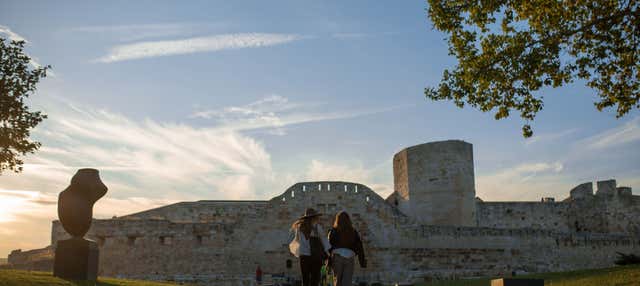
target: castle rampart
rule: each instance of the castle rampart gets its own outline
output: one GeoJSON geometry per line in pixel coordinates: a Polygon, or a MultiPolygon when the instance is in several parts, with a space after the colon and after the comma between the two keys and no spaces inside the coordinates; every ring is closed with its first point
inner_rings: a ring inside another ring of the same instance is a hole
{"type": "MultiPolygon", "coordinates": [[[[346,208],[351,213],[356,227],[362,232],[371,267],[355,271],[358,279],[387,282],[486,275],[500,275],[514,271],[541,272],[603,267],[612,265],[617,251],[627,253],[640,251],[640,236],[624,231],[617,233],[608,232],[576,231],[568,226],[566,216],[572,208],[581,208],[569,200],[562,202],[477,202],[478,220],[496,221],[485,226],[437,226],[423,224],[402,212],[364,185],[355,183],[322,181],[297,183],[269,201],[238,202],[210,201],[180,203],[115,219],[95,221],[88,235],[99,242],[102,255],[100,267],[102,275],[134,278],[199,282],[234,283],[239,280],[250,281],[252,272],[258,263],[265,272],[296,276],[298,272],[296,261],[288,252],[289,224],[310,205],[329,215],[346,208]],[[560,223],[535,224],[541,213],[549,213],[542,220],[549,219],[560,223]],[[508,217],[501,223],[499,217],[512,209],[513,223],[508,217]],[[122,266],[122,259],[139,261],[135,266],[122,266]],[[163,217],[162,213],[177,216],[182,222],[175,222],[163,217]],[[228,216],[240,218],[235,220],[220,219],[228,216]],[[534,220],[527,218],[535,214],[534,220]]],[[[54,242],[66,236],[59,223],[53,222],[54,242]]],[[[325,226],[330,225],[332,217],[326,215],[322,220],[325,226]]],[[[619,209],[619,212],[634,212],[627,209],[619,209]]]]}

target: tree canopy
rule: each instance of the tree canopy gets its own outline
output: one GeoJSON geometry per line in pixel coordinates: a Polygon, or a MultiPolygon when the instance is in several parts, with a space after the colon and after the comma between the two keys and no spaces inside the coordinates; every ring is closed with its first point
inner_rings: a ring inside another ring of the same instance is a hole
{"type": "Polygon", "coordinates": [[[46,76],[46,71],[51,67],[32,67],[30,58],[24,51],[24,41],[13,41],[9,42],[0,37],[0,173],[7,170],[18,172],[22,171],[23,162],[20,158],[28,153],[34,153],[42,144],[29,139],[30,131],[47,116],[39,111],[31,111],[24,101],[35,92],[37,82],[46,76]]]}
{"type": "Polygon", "coordinates": [[[599,112],[606,108],[616,108],[616,117],[622,117],[631,110],[640,108],[640,50],[640,0],[529,0],[525,1],[511,0],[477,1],[465,0],[429,0],[428,14],[435,28],[447,34],[449,53],[457,58],[458,64],[453,69],[444,71],[440,83],[435,87],[424,88],[426,97],[433,100],[451,100],[458,108],[467,104],[484,112],[494,112],[495,119],[507,118],[511,112],[519,112],[525,123],[522,129],[524,137],[531,137],[532,130],[529,124],[543,107],[544,96],[534,93],[544,87],[559,87],[580,79],[597,92],[598,99],[594,104],[599,112]]]}

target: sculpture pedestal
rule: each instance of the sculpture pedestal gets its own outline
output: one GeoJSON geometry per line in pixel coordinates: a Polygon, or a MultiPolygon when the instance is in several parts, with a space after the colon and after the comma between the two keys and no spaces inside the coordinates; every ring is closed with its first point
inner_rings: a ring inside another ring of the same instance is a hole
{"type": "Polygon", "coordinates": [[[58,241],[55,252],[54,263],[54,270],[53,275],[60,278],[74,280],[90,280],[94,281],[97,279],[99,251],[97,243],[93,241],[75,237],[70,239],[58,241]]]}

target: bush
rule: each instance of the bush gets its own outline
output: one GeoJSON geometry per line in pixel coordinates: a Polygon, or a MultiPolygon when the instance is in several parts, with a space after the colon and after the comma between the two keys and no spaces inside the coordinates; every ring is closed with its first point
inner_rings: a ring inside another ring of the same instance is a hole
{"type": "Polygon", "coordinates": [[[639,256],[632,254],[626,254],[618,252],[616,252],[620,257],[617,258],[615,262],[616,265],[627,265],[640,264],[640,256],[639,256]]]}

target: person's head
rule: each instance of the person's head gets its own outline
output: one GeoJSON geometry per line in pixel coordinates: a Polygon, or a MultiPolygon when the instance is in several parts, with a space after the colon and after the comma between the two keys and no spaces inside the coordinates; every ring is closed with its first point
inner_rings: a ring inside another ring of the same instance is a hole
{"type": "Polygon", "coordinates": [[[343,211],[341,211],[336,214],[335,219],[333,224],[333,228],[340,230],[352,230],[353,228],[352,223],[349,216],[347,212],[343,211]]]}
{"type": "Polygon", "coordinates": [[[333,224],[333,228],[336,229],[340,240],[348,244],[355,241],[355,231],[352,225],[351,220],[347,212],[343,211],[337,213],[333,224]]]}
{"type": "Polygon", "coordinates": [[[309,236],[311,232],[312,226],[318,222],[321,215],[321,214],[316,211],[312,208],[308,208],[305,210],[305,214],[293,223],[292,228],[299,228],[305,236],[309,237],[309,236]]]}

